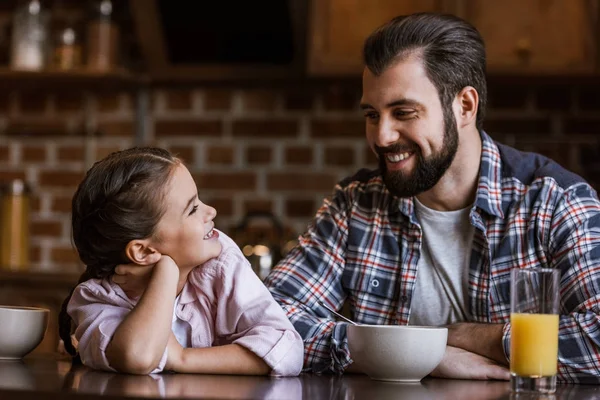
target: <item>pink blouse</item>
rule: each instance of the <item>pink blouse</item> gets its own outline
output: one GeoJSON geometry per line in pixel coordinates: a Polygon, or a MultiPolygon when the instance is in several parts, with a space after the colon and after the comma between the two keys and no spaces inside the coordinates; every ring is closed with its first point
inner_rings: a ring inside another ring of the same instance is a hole
{"type": "MultiPolygon", "coordinates": [[[[219,256],[192,270],[182,291],[175,311],[178,318],[188,322],[191,327],[191,343],[193,348],[200,348],[235,343],[245,347],[261,358],[271,367],[273,376],[296,376],[301,372],[303,361],[303,341],[272,296],[254,272],[236,244],[223,233],[219,232],[222,251],[219,256]]],[[[127,314],[135,307],[137,300],[130,300],[120,287],[109,279],[92,279],[77,286],[66,309],[76,325],[75,337],[78,341],[78,350],[83,363],[92,368],[114,371],[106,358],[105,351],[114,333],[127,314]]],[[[166,348],[160,363],[152,373],[162,372],[167,359],[166,348]]]]}

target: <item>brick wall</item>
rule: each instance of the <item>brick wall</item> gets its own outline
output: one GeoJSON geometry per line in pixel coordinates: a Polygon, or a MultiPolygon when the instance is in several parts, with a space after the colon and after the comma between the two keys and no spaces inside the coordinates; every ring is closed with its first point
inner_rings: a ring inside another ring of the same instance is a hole
{"type": "MultiPolygon", "coordinates": [[[[185,160],[197,181],[202,200],[218,209],[217,226],[229,234],[247,210],[269,210],[275,213],[294,234],[302,232],[324,197],[329,194],[336,181],[362,167],[376,165],[364,138],[363,120],[357,106],[360,95],[360,82],[263,89],[240,87],[201,87],[190,89],[154,89],[150,94],[150,111],[144,121],[147,126],[146,143],[168,148],[185,160]]],[[[116,91],[28,91],[12,90],[0,93],[0,181],[20,176],[32,184],[34,191],[31,221],[32,243],[32,269],[48,271],[67,271],[81,268],[71,247],[69,218],[70,200],[75,187],[91,163],[112,151],[133,145],[135,128],[135,102],[132,93],[116,91]]],[[[541,152],[588,179],[593,185],[600,184],[600,101],[597,93],[600,87],[596,82],[542,82],[504,79],[490,84],[490,102],[486,130],[498,140],[521,149],[541,152]]]]}

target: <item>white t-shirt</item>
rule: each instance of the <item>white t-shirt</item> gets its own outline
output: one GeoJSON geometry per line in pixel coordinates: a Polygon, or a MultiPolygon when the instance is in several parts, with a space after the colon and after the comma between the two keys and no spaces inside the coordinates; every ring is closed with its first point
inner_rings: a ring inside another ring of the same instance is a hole
{"type": "Polygon", "coordinates": [[[177,340],[183,348],[191,347],[191,325],[186,321],[182,320],[177,317],[176,312],[177,306],[179,302],[180,296],[179,295],[175,300],[172,323],[172,330],[177,340]]]}
{"type": "Polygon", "coordinates": [[[417,267],[417,276],[411,303],[409,325],[435,326],[444,325],[468,320],[468,279],[470,256],[474,232],[474,228],[469,219],[471,206],[460,210],[443,212],[427,208],[415,198],[416,215],[422,230],[422,245],[420,258],[417,267]]]}

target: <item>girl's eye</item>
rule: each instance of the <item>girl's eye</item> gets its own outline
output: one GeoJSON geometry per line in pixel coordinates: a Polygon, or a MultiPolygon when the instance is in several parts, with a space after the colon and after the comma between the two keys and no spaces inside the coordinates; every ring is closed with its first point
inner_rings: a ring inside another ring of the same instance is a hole
{"type": "Polygon", "coordinates": [[[189,214],[190,215],[195,214],[198,209],[198,205],[194,205],[189,214]]]}

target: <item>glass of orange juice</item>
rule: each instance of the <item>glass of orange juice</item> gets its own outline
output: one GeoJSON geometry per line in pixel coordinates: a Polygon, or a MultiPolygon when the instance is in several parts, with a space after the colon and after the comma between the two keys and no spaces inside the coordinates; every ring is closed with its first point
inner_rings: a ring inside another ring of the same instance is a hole
{"type": "Polygon", "coordinates": [[[514,268],[511,272],[511,313],[510,317],[511,325],[510,360],[511,386],[514,392],[554,393],[556,389],[557,362],[558,358],[559,297],[560,270],[548,268],[514,268]]]}

